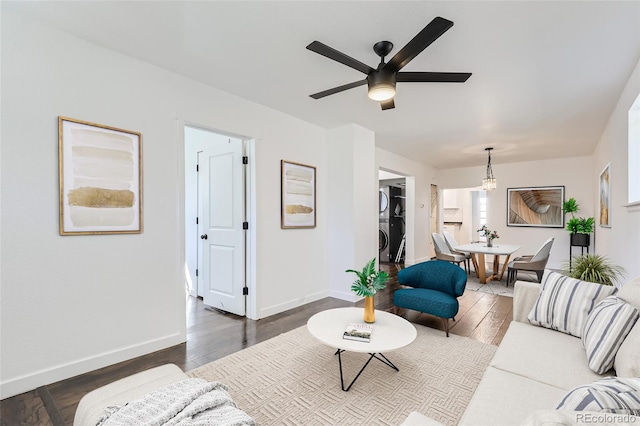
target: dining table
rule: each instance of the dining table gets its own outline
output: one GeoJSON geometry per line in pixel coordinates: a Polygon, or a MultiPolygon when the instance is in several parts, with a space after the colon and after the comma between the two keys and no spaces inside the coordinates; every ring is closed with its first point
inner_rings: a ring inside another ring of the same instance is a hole
{"type": "Polygon", "coordinates": [[[455,251],[469,253],[480,283],[485,284],[493,280],[502,280],[505,271],[511,255],[522,247],[518,245],[506,244],[495,244],[488,246],[486,242],[479,242],[477,243],[465,244],[454,247],[455,251]],[[493,273],[487,276],[486,266],[485,264],[487,255],[489,256],[493,255],[493,273]],[[500,256],[506,256],[503,263],[502,269],[500,271],[500,256]]]}

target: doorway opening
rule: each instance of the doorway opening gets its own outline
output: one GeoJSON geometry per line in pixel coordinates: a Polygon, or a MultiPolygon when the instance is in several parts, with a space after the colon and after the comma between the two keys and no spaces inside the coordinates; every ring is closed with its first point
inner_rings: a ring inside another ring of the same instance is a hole
{"type": "Polygon", "coordinates": [[[185,169],[185,272],[187,291],[191,296],[201,297],[206,306],[241,316],[247,316],[249,297],[249,258],[248,211],[249,202],[248,179],[248,140],[189,125],[184,125],[185,169]]]}
{"type": "Polygon", "coordinates": [[[404,263],[406,251],[406,177],[383,170],[379,170],[379,263],[404,263]]]}
{"type": "Polygon", "coordinates": [[[444,189],[442,192],[442,199],[443,203],[441,227],[442,231],[450,233],[459,244],[468,244],[473,242],[477,242],[481,238],[476,230],[486,223],[487,213],[487,201],[486,192],[477,186],[472,188],[444,189]]]}

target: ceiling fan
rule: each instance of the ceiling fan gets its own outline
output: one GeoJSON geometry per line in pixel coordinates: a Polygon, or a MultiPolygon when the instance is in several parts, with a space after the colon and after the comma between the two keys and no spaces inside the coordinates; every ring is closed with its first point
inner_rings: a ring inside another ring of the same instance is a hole
{"type": "Polygon", "coordinates": [[[396,82],[464,82],[470,77],[472,73],[442,72],[400,72],[400,70],[432,43],[453,26],[453,22],[437,16],[426,26],[389,61],[385,63],[384,58],[392,51],[393,45],[390,41],[381,41],[374,44],[373,50],[381,59],[380,64],[375,69],[318,41],[314,41],[305,48],[357,70],[367,75],[365,79],[350,83],[310,95],[314,99],[318,99],[366,84],[368,85],[368,97],[373,100],[380,101],[382,110],[395,108],[394,101],[396,82]]]}

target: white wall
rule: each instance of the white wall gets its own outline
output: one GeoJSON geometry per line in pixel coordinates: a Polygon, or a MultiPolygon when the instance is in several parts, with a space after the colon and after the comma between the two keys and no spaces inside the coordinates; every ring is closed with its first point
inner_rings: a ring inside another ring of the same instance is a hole
{"type": "Polygon", "coordinates": [[[361,270],[368,261],[377,256],[378,214],[378,170],[375,166],[375,138],[374,133],[360,126],[352,124],[329,130],[327,136],[329,151],[328,159],[330,171],[327,178],[330,195],[328,207],[329,215],[328,226],[331,231],[329,234],[327,268],[329,272],[330,296],[353,301],[358,299],[350,290],[351,283],[356,279],[354,275],[345,273],[346,269],[361,270]]]}
{"type": "MultiPolygon", "coordinates": [[[[548,237],[555,237],[548,264],[549,268],[562,268],[569,257],[569,233],[562,228],[541,228],[507,227],[507,188],[538,186],[565,186],[565,200],[573,196],[581,207],[578,216],[594,216],[592,183],[593,179],[593,162],[591,157],[575,157],[549,160],[504,164],[491,164],[498,183],[498,189],[487,192],[488,213],[487,224],[490,229],[497,230],[500,236],[499,242],[521,245],[523,247],[514,255],[534,254],[548,237]]],[[[486,174],[486,166],[439,170],[437,176],[440,189],[466,188],[476,186],[486,174]]],[[[574,248],[574,255],[579,253],[579,248],[574,248]]],[[[478,239],[476,234],[473,239],[478,239]]]]}
{"type": "Polygon", "coordinates": [[[607,164],[611,162],[611,185],[610,218],[611,228],[596,227],[596,252],[605,255],[626,269],[625,281],[640,276],[640,206],[626,207],[628,196],[628,112],[632,104],[640,92],[640,62],[638,62],[625,87],[595,150],[592,172],[593,209],[595,213],[596,223],[599,223],[599,175],[607,164]]]}
{"type": "Polygon", "coordinates": [[[328,285],[326,266],[327,240],[327,153],[324,129],[250,102],[38,24],[2,8],[2,52],[1,263],[1,398],[185,341],[184,262],[184,218],[183,123],[193,123],[224,132],[255,137],[256,224],[256,291],[257,317],[263,317],[326,295],[328,285]],[[143,191],[144,231],[141,235],[58,236],[57,116],[61,115],[140,132],[143,136],[143,191]],[[318,169],[317,201],[318,205],[317,228],[306,230],[280,230],[280,159],[315,165],[318,169]]]}
{"type": "Polygon", "coordinates": [[[406,185],[405,189],[406,203],[405,207],[406,211],[405,222],[407,237],[405,251],[405,264],[409,265],[429,260],[429,242],[431,235],[429,220],[430,207],[430,186],[434,181],[434,169],[430,167],[382,149],[376,147],[376,160],[378,168],[406,176],[406,185]]]}

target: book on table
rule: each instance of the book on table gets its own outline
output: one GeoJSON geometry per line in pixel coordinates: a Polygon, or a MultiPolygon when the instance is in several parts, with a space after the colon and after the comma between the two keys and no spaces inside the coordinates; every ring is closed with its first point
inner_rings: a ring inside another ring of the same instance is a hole
{"type": "Polygon", "coordinates": [[[370,341],[371,334],[373,330],[373,326],[368,324],[356,323],[349,323],[343,335],[343,339],[359,341],[366,342],[370,341]]]}

